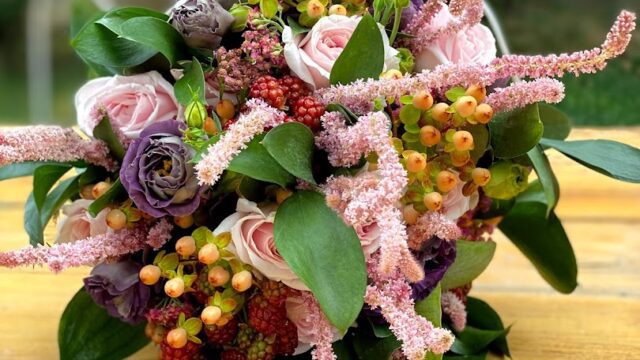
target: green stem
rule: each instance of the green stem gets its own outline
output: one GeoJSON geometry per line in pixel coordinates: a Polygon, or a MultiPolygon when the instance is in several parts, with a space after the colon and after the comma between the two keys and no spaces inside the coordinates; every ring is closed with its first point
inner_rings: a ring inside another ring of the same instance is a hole
{"type": "Polygon", "coordinates": [[[389,23],[390,17],[392,13],[393,9],[393,7],[385,7],[384,14],[383,12],[382,20],[379,22],[384,26],[385,26],[389,23]]]}
{"type": "Polygon", "coordinates": [[[394,23],[391,35],[389,40],[391,45],[392,44],[393,44],[398,33],[401,19],[402,12],[402,8],[396,6],[394,18],[394,23]]]}

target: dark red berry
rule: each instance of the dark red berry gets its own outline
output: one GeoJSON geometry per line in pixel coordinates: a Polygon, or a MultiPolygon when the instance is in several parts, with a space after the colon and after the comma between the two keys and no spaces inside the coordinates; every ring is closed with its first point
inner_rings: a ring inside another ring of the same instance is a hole
{"type": "Polygon", "coordinates": [[[271,76],[266,75],[257,79],[252,85],[250,89],[249,96],[251,98],[258,98],[264,100],[266,103],[275,108],[280,109],[284,108],[285,104],[285,95],[281,86],[279,85],[278,80],[271,76]]]}
{"type": "Polygon", "coordinates": [[[277,333],[275,347],[275,351],[277,355],[292,355],[295,351],[298,345],[298,337],[297,328],[293,322],[287,320],[284,325],[277,329],[277,333]]]}
{"type": "Polygon", "coordinates": [[[165,341],[163,341],[160,346],[161,348],[162,360],[192,360],[196,358],[198,353],[201,346],[191,341],[187,341],[187,343],[184,347],[177,349],[173,348],[165,341]]]}
{"type": "Polygon", "coordinates": [[[238,321],[234,316],[229,322],[222,326],[213,325],[211,326],[205,326],[204,329],[208,339],[208,342],[217,345],[223,345],[230,344],[235,338],[238,332],[238,321]]]}
{"type": "Polygon", "coordinates": [[[171,328],[175,327],[179,317],[180,313],[184,313],[186,318],[190,318],[193,314],[194,310],[192,305],[188,303],[172,303],[160,308],[154,308],[147,310],[146,317],[148,321],[156,324],[171,328]]]}
{"type": "Polygon", "coordinates": [[[296,121],[304,124],[311,128],[313,132],[320,130],[320,118],[325,112],[325,106],[312,96],[307,96],[297,100],[293,106],[293,117],[296,121]]]}
{"type": "Polygon", "coordinates": [[[246,354],[238,349],[232,348],[225,350],[221,355],[221,360],[247,360],[246,354]]]}
{"type": "Polygon", "coordinates": [[[296,101],[302,97],[309,95],[311,92],[309,88],[305,82],[301,79],[297,77],[289,75],[285,75],[285,76],[278,80],[278,81],[284,92],[286,99],[286,104],[291,107],[296,101]]]}
{"type": "Polygon", "coordinates": [[[287,286],[284,283],[270,280],[264,280],[259,283],[259,286],[263,294],[268,301],[273,304],[279,306],[283,304],[287,298],[297,295],[298,291],[287,286]]]}
{"type": "Polygon", "coordinates": [[[261,333],[268,335],[273,335],[277,333],[277,329],[287,321],[284,304],[278,305],[271,304],[264,295],[261,294],[254,297],[249,301],[248,308],[248,315],[249,325],[261,333]]]}

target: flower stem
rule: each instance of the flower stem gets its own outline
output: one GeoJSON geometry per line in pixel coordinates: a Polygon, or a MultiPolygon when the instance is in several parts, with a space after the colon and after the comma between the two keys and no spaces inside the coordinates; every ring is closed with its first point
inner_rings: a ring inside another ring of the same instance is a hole
{"type": "Polygon", "coordinates": [[[392,44],[393,44],[398,33],[401,20],[402,10],[402,8],[396,6],[395,11],[394,18],[394,22],[391,34],[389,40],[391,45],[392,44]]]}

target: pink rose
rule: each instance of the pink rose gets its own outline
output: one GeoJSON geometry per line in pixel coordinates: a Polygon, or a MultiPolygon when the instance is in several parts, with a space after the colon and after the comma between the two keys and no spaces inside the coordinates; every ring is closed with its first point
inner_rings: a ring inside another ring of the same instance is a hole
{"type": "Polygon", "coordinates": [[[174,97],[172,85],[167,81],[156,71],[130,76],[118,76],[97,78],[88,82],[76,92],[75,102],[78,123],[81,129],[89,135],[93,135],[93,130],[99,121],[95,115],[96,109],[103,107],[111,117],[112,126],[129,138],[137,138],[144,128],[153,123],[177,118],[178,112],[178,103],[174,97]]]}
{"type": "Polygon", "coordinates": [[[275,206],[259,208],[256,203],[243,199],[239,199],[236,208],[237,212],[231,215],[221,222],[219,226],[214,230],[214,234],[230,231],[232,240],[228,249],[243,262],[252,266],[262,275],[272,280],[279,281],[295,289],[308,291],[309,290],[290,268],[276,249],[273,231],[273,223],[275,216],[275,206]]]}
{"type": "Polygon", "coordinates": [[[458,178],[458,181],[456,187],[447,193],[443,198],[442,213],[450,220],[455,221],[461,216],[469,210],[474,208],[478,205],[479,199],[479,195],[476,191],[469,197],[463,195],[462,190],[465,183],[458,178]]]}
{"type": "MultiPolygon", "coordinates": [[[[285,45],[284,54],[287,64],[293,73],[316,89],[330,86],[329,78],[332,67],[351,37],[361,18],[357,16],[350,17],[338,15],[330,15],[320,19],[307,34],[301,34],[294,36],[291,28],[285,27],[282,38],[285,45]]],[[[379,24],[385,51],[385,71],[391,69],[397,69],[399,65],[399,59],[395,56],[399,53],[389,45],[389,40],[383,27],[379,24]]]]}
{"type": "Polygon", "coordinates": [[[106,218],[110,209],[104,209],[93,219],[87,211],[88,206],[93,202],[89,200],[80,199],[62,207],[62,213],[64,216],[58,221],[57,230],[56,242],[61,243],[72,242],[90,237],[107,233],[109,229],[106,222],[106,218]]]}
{"type": "MultiPolygon", "coordinates": [[[[314,333],[317,326],[309,320],[309,310],[303,299],[299,297],[290,297],[285,301],[285,305],[288,319],[296,325],[298,336],[298,346],[293,354],[296,355],[306,352],[310,349],[314,340],[314,333]]],[[[336,328],[332,328],[333,336],[333,342],[338,341],[341,337],[339,332],[336,328]]]]}
{"type": "MultiPolygon", "coordinates": [[[[489,28],[481,24],[476,25],[454,34],[447,34],[442,36],[429,45],[420,53],[416,55],[415,62],[415,70],[420,71],[426,69],[434,69],[437,65],[450,63],[461,64],[471,63],[480,64],[487,64],[495,58],[497,52],[495,39],[489,28]]],[[[434,18],[427,29],[424,31],[434,31],[446,25],[453,17],[445,5],[441,10],[434,18]]]]}
{"type": "Polygon", "coordinates": [[[363,251],[366,255],[370,255],[377,251],[380,246],[380,229],[377,223],[374,222],[364,226],[360,226],[355,228],[357,234],[360,240],[363,251]]]}

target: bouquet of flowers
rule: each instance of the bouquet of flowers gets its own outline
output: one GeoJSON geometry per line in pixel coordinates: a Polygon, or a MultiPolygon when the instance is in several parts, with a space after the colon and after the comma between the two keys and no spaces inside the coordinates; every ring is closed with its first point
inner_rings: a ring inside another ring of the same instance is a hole
{"type": "Polygon", "coordinates": [[[0,265],[8,267],[46,265],[54,272],[77,266],[94,266],[61,318],[59,333],[60,356],[64,359],[124,358],[152,341],[161,349],[163,359],[270,359],[291,357],[321,359],[443,359],[467,355],[483,359],[489,351],[508,356],[507,329],[488,304],[468,295],[472,281],[488,266],[496,246],[489,236],[497,226],[531,261],[543,278],[556,290],[568,294],[576,288],[577,266],[571,246],[555,211],[560,189],[544,150],[552,148],[600,173],[628,182],[640,182],[640,149],[607,140],[564,141],[571,129],[566,116],[550,104],[563,100],[564,86],[555,77],[596,72],[625,51],[635,26],[635,14],[621,11],[601,47],[569,54],[539,56],[497,55],[495,18],[481,0],[180,0],[165,14],[142,8],[119,8],[99,15],[83,27],[71,42],[94,76],[76,93],[77,128],[41,126],[3,130],[0,134],[0,179],[33,175],[33,190],[25,206],[25,226],[32,246],[0,254],[0,265]],[[43,230],[55,218],[58,226],[54,241],[45,242],[43,230]],[[486,11],[494,31],[480,23],[486,11]]]}

